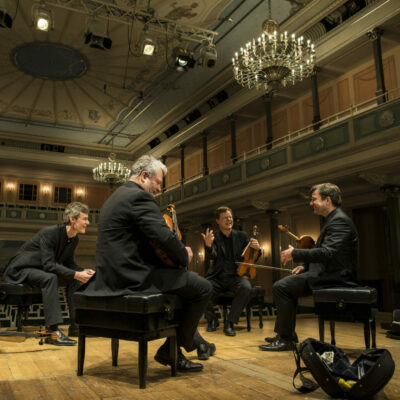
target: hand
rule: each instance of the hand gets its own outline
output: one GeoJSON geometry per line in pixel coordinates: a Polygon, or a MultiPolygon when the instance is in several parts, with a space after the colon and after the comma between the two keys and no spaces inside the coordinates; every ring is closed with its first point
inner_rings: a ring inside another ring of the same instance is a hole
{"type": "Polygon", "coordinates": [[[213,235],[213,230],[211,230],[208,228],[207,227],[205,234],[201,233],[202,236],[205,244],[207,247],[211,247],[213,242],[215,238],[214,233],[213,235]]]}
{"type": "Polygon", "coordinates": [[[96,271],[91,269],[84,269],[84,271],[85,271],[92,276],[96,273],[96,271]]]}
{"type": "Polygon", "coordinates": [[[289,248],[281,252],[281,262],[282,262],[285,267],[287,263],[287,262],[292,260],[293,259],[292,256],[293,246],[289,245],[289,248]]]}
{"type": "Polygon", "coordinates": [[[188,263],[189,265],[193,257],[193,253],[191,248],[189,247],[185,247],[187,251],[188,255],[188,263]]]}
{"type": "Polygon", "coordinates": [[[259,250],[260,248],[259,242],[255,238],[251,238],[250,241],[250,247],[256,250],[259,250]]]}
{"type": "Polygon", "coordinates": [[[301,273],[304,272],[305,269],[304,266],[300,265],[298,266],[296,266],[292,271],[292,275],[296,275],[301,273]]]}
{"type": "Polygon", "coordinates": [[[91,277],[95,271],[91,270],[85,270],[83,271],[79,271],[75,272],[74,279],[75,279],[83,283],[86,283],[91,277]],[[92,271],[93,272],[88,272],[88,271],[92,271]]]}

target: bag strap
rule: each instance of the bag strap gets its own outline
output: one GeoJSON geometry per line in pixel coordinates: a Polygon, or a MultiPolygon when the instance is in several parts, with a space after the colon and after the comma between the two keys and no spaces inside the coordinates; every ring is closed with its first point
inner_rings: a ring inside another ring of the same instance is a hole
{"type": "Polygon", "coordinates": [[[294,356],[296,365],[296,370],[293,377],[293,387],[302,393],[309,393],[316,390],[319,386],[318,384],[311,380],[307,378],[302,374],[305,372],[310,372],[310,370],[306,367],[301,367],[301,360],[299,352],[297,348],[297,346],[293,351],[294,356]],[[302,383],[302,386],[298,387],[297,387],[295,383],[295,379],[298,374],[302,383]]]}

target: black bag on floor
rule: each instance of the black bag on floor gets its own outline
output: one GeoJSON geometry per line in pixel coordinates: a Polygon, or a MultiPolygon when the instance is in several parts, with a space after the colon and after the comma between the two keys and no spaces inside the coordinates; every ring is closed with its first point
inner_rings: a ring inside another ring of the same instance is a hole
{"type": "Polygon", "coordinates": [[[393,375],[395,367],[394,362],[389,351],[385,349],[372,349],[361,355],[351,364],[345,353],[339,348],[330,344],[309,338],[301,343],[295,351],[295,358],[297,367],[293,379],[293,386],[301,392],[306,393],[313,391],[319,386],[328,394],[333,397],[346,397],[352,399],[369,399],[382,389],[389,381],[393,375]],[[318,384],[304,377],[303,373],[309,371],[318,384]],[[294,380],[299,373],[303,386],[297,387],[294,380]],[[306,367],[301,367],[301,361],[302,359],[306,367]]]}

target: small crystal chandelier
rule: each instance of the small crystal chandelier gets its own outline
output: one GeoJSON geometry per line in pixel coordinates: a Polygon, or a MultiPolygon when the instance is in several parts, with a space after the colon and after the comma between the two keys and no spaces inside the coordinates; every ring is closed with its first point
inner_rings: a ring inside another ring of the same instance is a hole
{"type": "Polygon", "coordinates": [[[116,155],[113,151],[113,139],[112,141],[112,151],[108,157],[109,162],[101,162],[97,167],[93,169],[93,179],[100,182],[105,182],[113,185],[118,183],[122,183],[129,179],[130,175],[130,169],[126,167],[121,163],[116,161],[116,155]]]}
{"type": "Polygon", "coordinates": [[[289,39],[287,32],[278,34],[279,25],[277,21],[271,18],[271,0],[268,0],[269,14],[269,19],[262,24],[263,33],[258,39],[254,39],[246,44],[245,47],[240,49],[240,53],[236,52],[234,58],[232,58],[234,77],[239,84],[250,89],[264,90],[268,92],[276,92],[280,86],[285,87],[289,84],[293,84],[312,74],[315,62],[315,53],[314,46],[309,40],[305,41],[303,37],[296,38],[294,33],[289,39]]]}

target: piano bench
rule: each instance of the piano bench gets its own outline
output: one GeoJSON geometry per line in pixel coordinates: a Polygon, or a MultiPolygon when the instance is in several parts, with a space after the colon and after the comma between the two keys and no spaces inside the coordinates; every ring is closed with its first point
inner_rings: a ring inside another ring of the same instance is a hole
{"type": "Polygon", "coordinates": [[[101,297],[85,296],[84,293],[77,292],[72,296],[76,309],[76,321],[79,328],[78,345],[78,361],[77,376],[83,375],[86,336],[111,338],[112,365],[117,367],[118,359],[119,339],[138,342],[138,356],[139,384],[140,388],[146,388],[148,341],[170,337],[171,376],[176,376],[177,358],[177,352],[176,329],[178,325],[175,312],[181,308],[180,298],[175,295],[135,293],[137,294],[117,297],[101,297]]]}
{"type": "Polygon", "coordinates": [[[16,326],[18,331],[22,331],[23,321],[28,319],[28,315],[29,307],[33,304],[42,304],[42,298],[41,289],[38,287],[32,287],[29,285],[24,283],[18,284],[4,282],[0,282],[0,304],[8,305],[17,307],[16,322],[16,326]]]}
{"type": "Polygon", "coordinates": [[[320,340],[324,341],[324,321],[330,321],[331,340],[331,344],[335,345],[335,321],[356,322],[362,322],[364,325],[364,336],[366,348],[370,348],[370,338],[372,338],[372,347],[376,349],[376,325],[375,318],[377,298],[377,292],[375,288],[358,286],[360,287],[336,287],[313,290],[313,294],[316,314],[318,315],[319,332],[320,340]]]}

